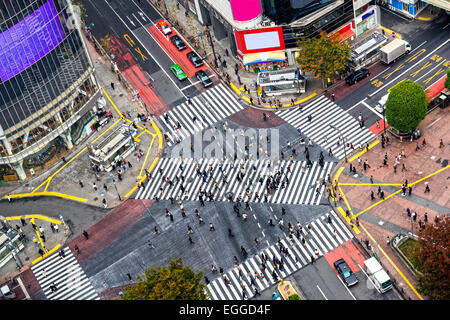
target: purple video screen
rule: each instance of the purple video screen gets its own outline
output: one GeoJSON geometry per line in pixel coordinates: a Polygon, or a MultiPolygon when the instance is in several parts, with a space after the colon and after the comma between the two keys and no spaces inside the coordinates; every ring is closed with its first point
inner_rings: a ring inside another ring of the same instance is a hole
{"type": "Polygon", "coordinates": [[[18,74],[35,63],[53,49],[64,40],[65,34],[52,0],[49,0],[35,11],[16,24],[0,34],[0,80],[4,82],[18,74]]]}

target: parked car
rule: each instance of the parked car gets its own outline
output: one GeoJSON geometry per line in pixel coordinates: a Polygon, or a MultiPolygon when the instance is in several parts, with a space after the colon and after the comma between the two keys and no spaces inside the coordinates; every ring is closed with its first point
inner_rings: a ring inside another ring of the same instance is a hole
{"type": "Polygon", "coordinates": [[[348,287],[352,286],[358,283],[358,280],[356,276],[352,271],[344,259],[340,259],[334,262],[334,266],[340,276],[344,282],[348,287]]]}
{"type": "Polygon", "coordinates": [[[167,22],[163,20],[160,20],[156,22],[156,24],[157,28],[166,36],[172,33],[172,31],[170,27],[168,26],[167,22]]]}
{"type": "Polygon", "coordinates": [[[1,286],[0,291],[0,300],[12,300],[16,298],[14,291],[12,291],[8,284],[5,284],[1,286]]]}
{"type": "Polygon", "coordinates": [[[356,71],[355,71],[346,78],[346,83],[350,85],[352,85],[364,78],[370,76],[370,71],[367,69],[363,68],[356,71]]]}
{"type": "Polygon", "coordinates": [[[200,70],[195,73],[196,78],[201,82],[204,87],[208,87],[208,86],[212,85],[212,81],[211,80],[203,70],[200,70]]]}
{"type": "Polygon", "coordinates": [[[186,74],[181,68],[178,64],[175,64],[170,67],[173,73],[180,81],[185,79],[187,76],[186,74]]]}
{"type": "Polygon", "coordinates": [[[196,68],[202,66],[204,64],[203,61],[195,52],[191,51],[186,54],[187,57],[196,68]]]}
{"type": "Polygon", "coordinates": [[[184,50],[186,47],[185,43],[182,40],[178,35],[175,35],[170,38],[171,41],[176,47],[179,51],[184,50]]]}

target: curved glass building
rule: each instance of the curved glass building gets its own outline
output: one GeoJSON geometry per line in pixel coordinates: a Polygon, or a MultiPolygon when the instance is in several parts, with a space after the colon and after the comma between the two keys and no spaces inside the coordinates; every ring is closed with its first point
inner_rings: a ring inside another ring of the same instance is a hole
{"type": "Polygon", "coordinates": [[[70,0],[0,0],[0,181],[23,180],[57,161],[77,143],[87,136],[92,130],[92,124],[95,118],[93,110],[95,99],[99,92],[97,83],[93,73],[94,69],[80,31],[76,26],[70,0]]]}

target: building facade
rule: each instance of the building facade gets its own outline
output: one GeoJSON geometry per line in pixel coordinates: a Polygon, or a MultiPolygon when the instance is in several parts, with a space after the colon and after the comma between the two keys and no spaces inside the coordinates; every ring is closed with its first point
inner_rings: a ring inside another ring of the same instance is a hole
{"type": "Polygon", "coordinates": [[[197,16],[198,20],[205,26],[212,26],[216,39],[226,44],[232,54],[239,57],[247,70],[252,71],[272,70],[289,65],[295,64],[295,58],[298,53],[297,44],[298,39],[317,37],[322,30],[328,33],[340,34],[340,39],[344,40],[355,35],[353,0],[237,0],[179,0],[180,3],[197,16]],[[277,38],[275,31],[270,29],[280,27],[281,38],[277,38]],[[254,39],[260,39],[261,46],[258,47],[254,39]],[[247,50],[250,46],[253,50],[247,50]]]}
{"type": "Polygon", "coordinates": [[[94,68],[75,18],[70,0],[0,0],[0,181],[23,180],[33,175],[58,160],[76,144],[92,131],[92,125],[95,120],[95,114],[92,110],[96,99],[99,95],[99,87],[93,74],[94,68]]]}

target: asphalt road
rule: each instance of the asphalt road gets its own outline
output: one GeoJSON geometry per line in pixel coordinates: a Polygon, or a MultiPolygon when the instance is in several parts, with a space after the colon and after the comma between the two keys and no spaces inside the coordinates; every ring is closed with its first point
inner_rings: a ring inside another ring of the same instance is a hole
{"type": "Polygon", "coordinates": [[[15,199],[10,203],[6,200],[0,200],[0,214],[6,217],[12,216],[38,214],[58,219],[58,215],[62,214],[65,221],[70,227],[72,233],[68,240],[70,241],[81,233],[86,229],[95,224],[109,213],[112,209],[105,209],[84,204],[74,201],[72,201],[55,197],[32,197],[34,198],[15,199]]]}
{"type": "Polygon", "coordinates": [[[361,113],[365,120],[365,124],[368,128],[383,116],[373,109],[380,99],[393,87],[399,82],[406,79],[414,81],[426,88],[443,76],[447,68],[450,57],[449,15],[444,14],[432,22],[410,21],[402,19],[386,11],[382,10],[381,22],[387,21],[387,26],[404,34],[403,39],[410,42],[412,49],[410,54],[387,66],[382,66],[380,61],[372,68],[376,69],[376,73],[372,72],[371,76],[350,87],[346,84],[342,84],[339,89],[345,91],[345,96],[336,103],[356,118],[361,113]]]}
{"type": "Polygon", "coordinates": [[[92,34],[98,39],[100,39],[107,35],[114,35],[127,47],[128,51],[143,70],[147,74],[154,86],[155,91],[165,104],[174,106],[184,101],[187,95],[195,96],[198,93],[196,88],[188,80],[178,81],[170,70],[170,65],[176,64],[171,59],[153,38],[146,28],[154,24],[155,21],[161,19],[158,13],[147,4],[147,8],[145,14],[133,1],[103,0],[98,1],[88,0],[81,0],[87,11],[86,25],[91,25],[92,34]]]}

